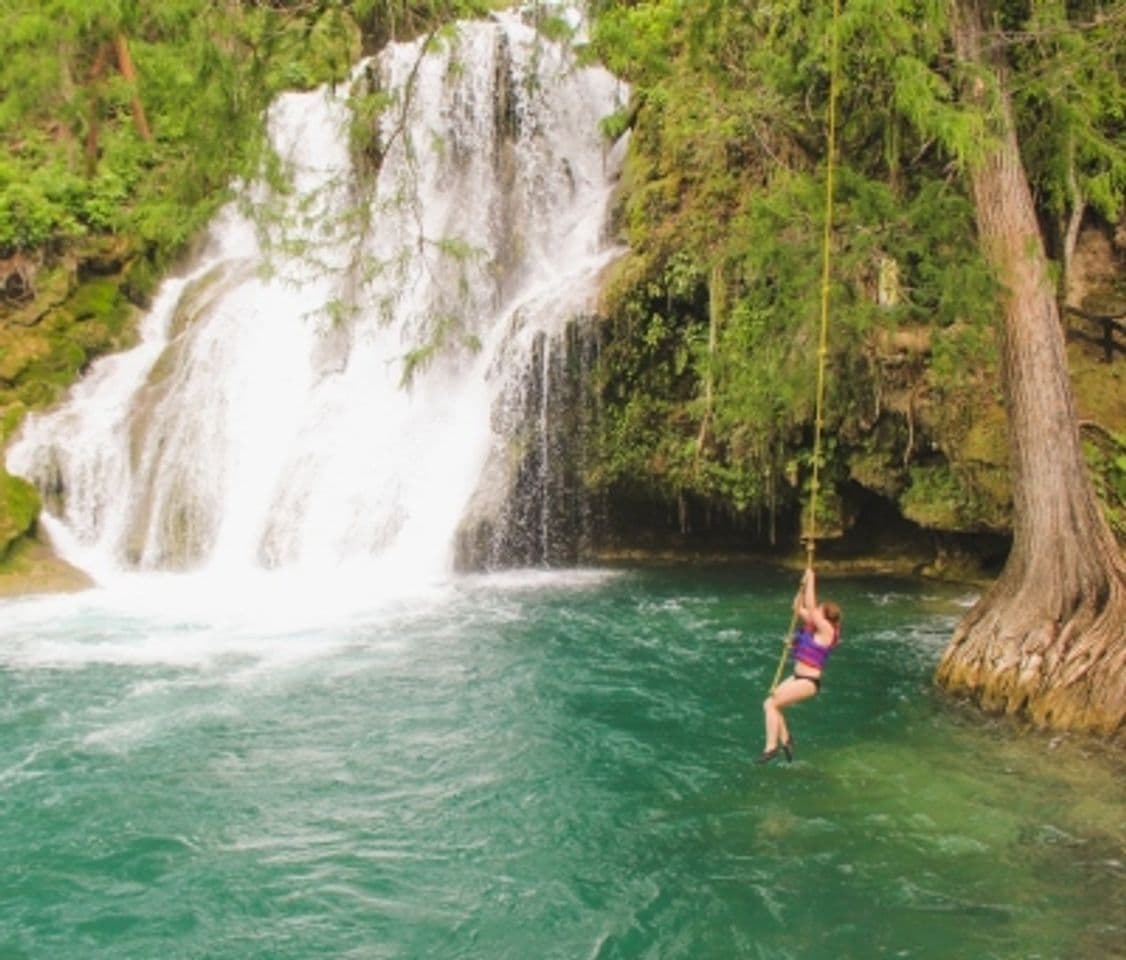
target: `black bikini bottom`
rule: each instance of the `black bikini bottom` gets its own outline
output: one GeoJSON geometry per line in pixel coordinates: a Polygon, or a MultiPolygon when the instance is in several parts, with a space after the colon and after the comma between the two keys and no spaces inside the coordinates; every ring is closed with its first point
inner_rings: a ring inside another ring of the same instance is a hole
{"type": "Polygon", "coordinates": [[[820,693],[821,683],[821,678],[812,676],[802,675],[795,674],[793,674],[793,679],[802,680],[810,682],[814,685],[817,693],[820,693]]]}

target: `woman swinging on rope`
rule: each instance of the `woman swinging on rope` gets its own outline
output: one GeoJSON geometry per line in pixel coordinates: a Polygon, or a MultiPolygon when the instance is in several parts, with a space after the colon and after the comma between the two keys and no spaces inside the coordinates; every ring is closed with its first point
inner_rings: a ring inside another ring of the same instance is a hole
{"type": "Polygon", "coordinates": [[[766,740],[764,749],[754,762],[761,764],[769,763],[783,751],[788,762],[792,761],[794,743],[782,712],[784,708],[819,694],[822,674],[829,654],[840,640],[841,611],[838,605],[830,601],[817,604],[814,570],[808,566],[794,601],[795,618],[801,622],[791,642],[791,653],[794,663],[794,674],[774,688],[764,702],[766,740]]]}
{"type": "Polygon", "coordinates": [[[785,644],[770,693],[764,702],[765,728],[765,746],[755,763],[768,764],[781,752],[792,762],[794,742],[782,712],[786,707],[814,696],[819,692],[822,674],[829,654],[839,641],[841,614],[839,606],[831,602],[817,603],[813,560],[818,512],[819,470],[822,460],[821,443],[823,424],[824,395],[831,285],[831,245],[836,137],[836,106],[839,84],[839,42],[840,0],[833,0],[833,28],[829,34],[829,88],[825,200],[822,246],[821,308],[817,369],[812,474],[810,485],[809,528],[805,538],[808,549],[807,566],[794,603],[794,618],[791,629],[801,620],[801,625],[785,644]],[[794,661],[793,675],[782,682],[778,682],[785,664],[787,652],[794,661]]]}

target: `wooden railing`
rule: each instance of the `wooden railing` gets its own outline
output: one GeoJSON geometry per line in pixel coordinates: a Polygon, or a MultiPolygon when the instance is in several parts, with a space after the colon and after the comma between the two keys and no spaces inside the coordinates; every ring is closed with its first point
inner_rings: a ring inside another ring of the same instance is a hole
{"type": "Polygon", "coordinates": [[[1068,316],[1066,323],[1066,336],[1070,339],[1080,339],[1103,348],[1105,362],[1109,363],[1113,362],[1115,351],[1126,353],[1126,325],[1122,321],[1126,318],[1126,314],[1113,315],[1095,314],[1068,305],[1063,308],[1068,316]],[[1100,329],[1100,333],[1096,335],[1072,325],[1071,317],[1077,317],[1089,324],[1097,325],[1100,329]]]}

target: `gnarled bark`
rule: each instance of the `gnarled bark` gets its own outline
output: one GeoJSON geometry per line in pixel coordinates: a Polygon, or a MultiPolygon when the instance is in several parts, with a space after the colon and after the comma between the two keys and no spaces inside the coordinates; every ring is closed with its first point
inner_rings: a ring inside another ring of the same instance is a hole
{"type": "MultiPolygon", "coordinates": [[[[959,624],[938,668],[937,682],[950,691],[968,694],[987,709],[1024,715],[1041,727],[1088,730],[1112,736],[1126,736],[1126,561],[1100,511],[1082,455],[1058,308],[1027,177],[1020,157],[1009,103],[1003,98],[999,142],[970,172],[981,243],[1005,288],[1002,365],[1008,414],[1013,482],[1013,546],[1000,578],[959,624]]],[[[982,54],[980,13],[974,0],[960,0],[954,36],[960,57],[966,64],[992,70],[1004,95],[1003,73],[982,54]]]]}

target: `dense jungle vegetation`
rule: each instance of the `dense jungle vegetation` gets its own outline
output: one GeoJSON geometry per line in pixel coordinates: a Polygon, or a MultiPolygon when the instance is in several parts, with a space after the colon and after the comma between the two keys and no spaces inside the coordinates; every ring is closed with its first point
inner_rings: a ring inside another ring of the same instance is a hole
{"type": "MultiPolygon", "coordinates": [[[[711,507],[770,529],[774,512],[801,503],[809,456],[820,288],[832,3],[604,3],[595,33],[597,50],[610,67],[634,84],[633,136],[621,223],[632,250],[610,293],[609,411],[601,476],[682,502],[682,523],[701,523],[711,507]]],[[[831,233],[831,372],[826,405],[831,496],[817,528],[844,530],[868,494],[892,501],[901,514],[925,528],[946,531],[1006,531],[1010,522],[1010,490],[996,341],[1000,289],[977,244],[974,208],[964,174],[991,136],[989,115],[958,99],[967,69],[952,55],[951,3],[851,1],[841,11],[836,190],[831,233]]],[[[1008,2],[990,5],[991,39],[1007,66],[1022,150],[1049,250],[1058,264],[1058,298],[1123,313],[1121,205],[1126,184],[1124,60],[1126,15],[1121,4],[1008,2]],[[1101,275],[1079,281],[1072,270],[1080,227],[1110,236],[1119,224],[1118,246],[1101,275]]],[[[1124,485],[1122,383],[1108,368],[1096,371],[1075,352],[1084,379],[1079,406],[1092,422],[1090,453],[1107,506],[1121,535],[1124,485]]]]}
{"type": "MultiPolygon", "coordinates": [[[[958,91],[975,80],[952,53],[950,4],[934,0],[849,0],[835,23],[829,2],[705,0],[602,0],[591,5],[592,36],[573,39],[581,57],[600,60],[632,86],[631,108],[605,121],[606,138],[632,137],[614,225],[630,248],[607,285],[600,382],[602,418],[589,483],[657,526],[735,531],[764,543],[794,536],[808,480],[824,213],[830,32],[836,30],[840,58],[835,200],[831,225],[831,316],[822,531],[842,534],[873,501],[942,534],[1008,533],[1012,504],[996,335],[1001,289],[979,246],[966,172],[992,136],[988,109],[970,106],[958,91]]],[[[136,311],[241,178],[268,168],[262,110],[279,90],[342,81],[361,52],[500,5],[482,0],[306,0],[302,2],[47,0],[32,7],[0,0],[0,282],[0,443],[10,437],[26,410],[49,404],[95,356],[128,344],[136,311]]],[[[1106,316],[1123,312],[1123,201],[1126,194],[1126,10],[1121,3],[1004,0],[987,6],[989,41],[1007,72],[1021,149],[1062,301],[1106,316]]],[[[1121,538],[1126,528],[1126,420],[1122,369],[1079,343],[1070,356],[1091,467],[1107,514],[1121,538]]],[[[31,527],[39,504],[33,490],[0,471],[0,556],[31,527]]],[[[555,39],[567,31],[549,3],[524,4],[555,39]]],[[[381,104],[364,101],[356,111],[369,117],[381,104]]]]}

